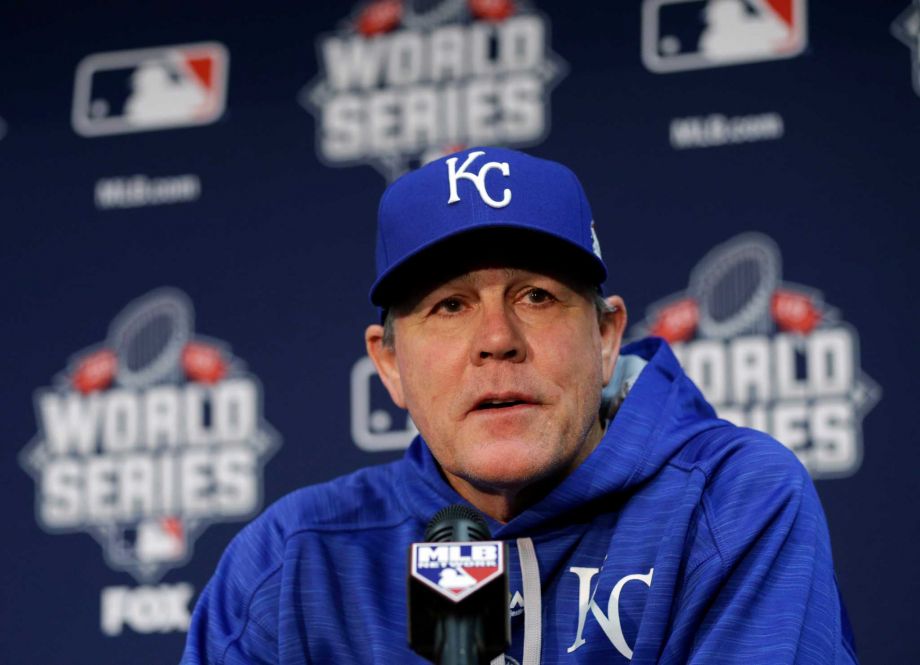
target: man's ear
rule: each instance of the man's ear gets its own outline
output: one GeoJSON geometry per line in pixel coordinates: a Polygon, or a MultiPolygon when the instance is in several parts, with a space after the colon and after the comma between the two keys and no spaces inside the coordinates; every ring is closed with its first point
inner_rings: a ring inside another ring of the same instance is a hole
{"type": "Polygon", "coordinates": [[[372,324],[366,329],[365,338],[367,352],[374,364],[381,379],[389,393],[392,400],[400,408],[406,408],[396,356],[395,347],[383,343],[384,329],[382,325],[372,324]]]}
{"type": "Polygon", "coordinates": [[[601,315],[599,323],[600,328],[602,364],[604,385],[608,384],[611,380],[627,323],[627,312],[623,299],[617,295],[612,295],[605,298],[609,309],[601,315]]]}

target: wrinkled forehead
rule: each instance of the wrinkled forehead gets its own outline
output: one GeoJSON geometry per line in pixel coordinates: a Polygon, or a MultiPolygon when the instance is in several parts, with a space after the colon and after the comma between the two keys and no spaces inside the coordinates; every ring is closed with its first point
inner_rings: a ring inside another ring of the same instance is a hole
{"type": "Polygon", "coordinates": [[[579,291],[595,290],[600,286],[593,281],[581,253],[556,239],[538,233],[515,229],[484,229],[470,232],[443,242],[425,251],[403,266],[393,278],[386,293],[387,308],[401,311],[411,307],[432,291],[455,279],[468,276],[485,269],[505,269],[510,276],[521,271],[550,276],[579,291]]]}

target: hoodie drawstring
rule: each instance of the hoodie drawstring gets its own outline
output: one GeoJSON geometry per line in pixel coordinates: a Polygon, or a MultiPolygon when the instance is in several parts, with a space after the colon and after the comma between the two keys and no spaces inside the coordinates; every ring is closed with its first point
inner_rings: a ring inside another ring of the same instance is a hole
{"type": "MultiPolygon", "coordinates": [[[[540,661],[542,645],[542,604],[541,599],[542,593],[538,562],[532,539],[528,538],[518,538],[516,542],[518,550],[521,571],[524,602],[524,639],[522,665],[539,665],[540,661]]],[[[503,653],[492,660],[489,665],[505,665],[506,659],[503,653]]]]}
{"type": "Polygon", "coordinates": [[[521,569],[524,601],[524,640],[522,665],[540,665],[542,642],[542,593],[539,566],[532,538],[518,538],[517,544],[521,569]]]}

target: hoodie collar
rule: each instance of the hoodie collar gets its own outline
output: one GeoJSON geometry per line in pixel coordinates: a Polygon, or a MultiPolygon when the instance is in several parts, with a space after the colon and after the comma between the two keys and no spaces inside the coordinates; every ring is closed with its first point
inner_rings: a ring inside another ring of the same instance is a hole
{"type": "MultiPolygon", "coordinates": [[[[582,464],[544,498],[505,525],[485,516],[495,538],[506,539],[548,528],[563,515],[599,498],[626,492],[658,472],[689,438],[714,424],[715,413],[683,371],[668,345],[658,338],[647,338],[624,347],[620,356],[636,356],[647,362],[620,406],[597,447],[582,464]]],[[[404,467],[406,476],[398,491],[409,509],[425,524],[439,507],[455,503],[469,504],[446,482],[437,463],[419,435],[407,450],[404,467]]]]}

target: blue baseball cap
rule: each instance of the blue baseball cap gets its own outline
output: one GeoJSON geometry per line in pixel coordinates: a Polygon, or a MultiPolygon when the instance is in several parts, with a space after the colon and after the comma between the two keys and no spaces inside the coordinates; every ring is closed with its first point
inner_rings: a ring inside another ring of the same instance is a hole
{"type": "Polygon", "coordinates": [[[573,251],[565,252],[566,260],[579,263],[572,266],[599,286],[606,279],[607,271],[594,230],[591,210],[582,186],[573,172],[561,164],[505,148],[476,147],[439,159],[401,177],[389,186],[383,195],[379,206],[376,254],[377,277],[370,291],[370,301],[381,308],[391,305],[388,285],[417,258],[450,239],[484,229],[518,229],[559,241],[573,251]]]}

